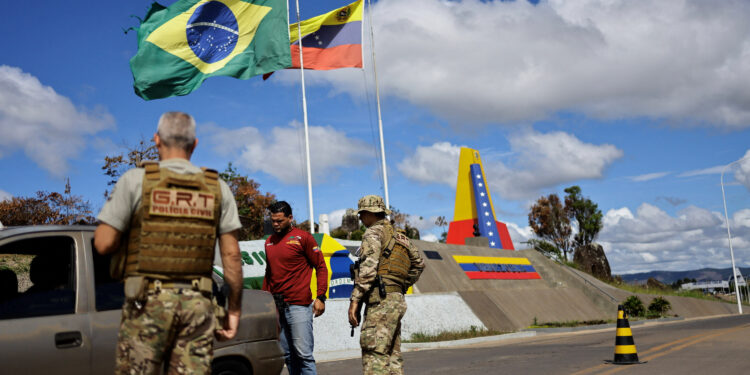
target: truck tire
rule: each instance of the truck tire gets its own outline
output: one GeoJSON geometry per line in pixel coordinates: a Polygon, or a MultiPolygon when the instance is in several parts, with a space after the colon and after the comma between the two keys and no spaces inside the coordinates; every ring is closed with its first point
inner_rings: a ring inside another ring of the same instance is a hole
{"type": "Polygon", "coordinates": [[[252,375],[252,371],[248,367],[246,364],[239,360],[233,359],[224,359],[226,360],[221,360],[212,364],[212,375],[252,375]]]}

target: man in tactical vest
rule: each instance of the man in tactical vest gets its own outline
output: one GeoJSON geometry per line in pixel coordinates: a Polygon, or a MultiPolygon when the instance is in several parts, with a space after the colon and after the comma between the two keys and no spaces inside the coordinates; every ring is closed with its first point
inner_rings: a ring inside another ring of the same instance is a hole
{"type": "Polygon", "coordinates": [[[225,182],[219,179],[216,171],[195,167],[189,160],[196,145],[195,122],[190,115],[178,112],[167,112],[161,116],[154,139],[161,162],[144,163],[144,167],[128,170],[119,180],[97,218],[100,223],[95,232],[95,246],[100,255],[113,253],[111,270],[113,278],[124,278],[125,298],[116,354],[116,373],[185,373],[210,374],[214,336],[220,340],[228,340],[236,336],[240,315],[242,279],[241,260],[236,231],[241,227],[233,195],[225,182]],[[224,310],[212,303],[212,271],[215,245],[218,239],[226,282],[230,289],[227,317],[217,324],[224,310]]]}
{"type": "Polygon", "coordinates": [[[368,195],[358,201],[358,214],[362,222],[367,228],[363,236],[362,245],[358,252],[359,261],[354,273],[354,287],[351,294],[348,315],[351,326],[355,328],[359,324],[361,306],[365,304],[364,320],[361,330],[360,344],[362,352],[364,374],[403,374],[403,361],[400,349],[400,337],[401,321],[407,309],[404,292],[417,281],[425,266],[423,259],[416,248],[403,233],[397,232],[386,217],[390,213],[380,196],[368,195]]]}

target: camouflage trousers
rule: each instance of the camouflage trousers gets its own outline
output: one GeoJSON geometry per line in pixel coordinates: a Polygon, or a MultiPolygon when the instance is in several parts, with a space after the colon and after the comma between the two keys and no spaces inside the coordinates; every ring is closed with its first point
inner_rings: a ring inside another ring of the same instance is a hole
{"type": "Polygon", "coordinates": [[[388,293],[385,299],[379,303],[367,306],[361,332],[360,343],[362,350],[362,358],[364,374],[403,374],[403,360],[400,348],[400,341],[401,321],[407,309],[404,295],[400,293],[388,293]]]}
{"type": "Polygon", "coordinates": [[[214,320],[211,300],[197,291],[186,289],[164,289],[159,292],[149,291],[147,299],[140,309],[133,303],[125,302],[118,339],[115,374],[159,374],[163,371],[168,374],[209,374],[211,361],[213,356],[213,344],[214,320]]]}

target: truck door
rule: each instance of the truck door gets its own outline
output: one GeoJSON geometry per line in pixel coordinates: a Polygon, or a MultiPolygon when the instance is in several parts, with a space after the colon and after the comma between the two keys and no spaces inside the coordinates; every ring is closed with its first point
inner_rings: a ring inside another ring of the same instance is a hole
{"type": "Polygon", "coordinates": [[[123,283],[110,277],[109,268],[111,255],[99,255],[93,247],[93,232],[83,232],[84,241],[90,249],[86,253],[91,255],[94,280],[94,308],[91,314],[92,340],[92,373],[97,374],[114,374],[116,345],[124,300],[123,283]]]}
{"type": "Polygon", "coordinates": [[[30,233],[3,240],[0,244],[0,361],[3,373],[19,373],[90,374],[89,364],[91,351],[88,314],[78,313],[85,308],[85,303],[77,293],[86,288],[79,276],[80,265],[77,261],[78,250],[83,246],[80,233],[30,233]]]}

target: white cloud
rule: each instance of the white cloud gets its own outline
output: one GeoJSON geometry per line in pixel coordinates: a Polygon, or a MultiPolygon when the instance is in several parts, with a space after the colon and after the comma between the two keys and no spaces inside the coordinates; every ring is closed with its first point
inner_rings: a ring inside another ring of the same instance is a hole
{"type": "Polygon", "coordinates": [[[340,210],[335,210],[329,213],[328,212],[329,224],[330,229],[334,229],[340,227],[342,224],[342,219],[346,211],[346,209],[338,209],[340,210]]]}
{"type": "MultiPolygon", "coordinates": [[[[634,214],[627,208],[608,210],[603,219],[603,228],[597,240],[604,248],[614,274],[640,272],[654,270],[687,270],[707,267],[724,268],[730,266],[730,260],[726,228],[722,214],[694,206],[690,206],[678,212],[673,216],[650,204],[643,203],[634,214]]],[[[736,260],[740,264],[747,264],[750,259],[750,208],[735,213],[730,221],[736,260]]]]}
{"type": "Polygon", "coordinates": [[[515,223],[509,222],[505,222],[507,228],[514,246],[517,249],[524,249],[529,247],[525,244],[523,244],[531,239],[536,237],[531,227],[529,226],[521,227],[515,223]]]}
{"type": "Polygon", "coordinates": [[[716,166],[703,169],[693,170],[682,173],[677,176],[679,177],[689,177],[705,175],[716,174],[720,174],[722,170],[725,166],[721,164],[720,166],[716,166]]]}
{"type": "Polygon", "coordinates": [[[426,233],[428,234],[421,235],[420,238],[421,240],[429,242],[438,242],[438,236],[432,233],[426,233]]]}
{"type": "Polygon", "coordinates": [[[630,178],[633,181],[637,182],[641,182],[648,181],[661,178],[666,176],[670,174],[672,172],[656,172],[654,173],[644,174],[642,175],[634,176],[630,178]]]}
{"type": "MultiPolygon", "coordinates": [[[[306,169],[304,143],[304,134],[300,124],[294,120],[289,126],[273,128],[268,135],[254,127],[246,127],[235,129],[222,128],[215,125],[203,126],[210,131],[209,142],[215,146],[215,150],[220,154],[236,158],[237,164],[252,172],[261,171],[277,178],[284,183],[291,184],[306,183],[306,169]]],[[[371,149],[366,143],[360,140],[347,137],[345,133],[328,126],[309,126],[311,164],[313,183],[329,182],[338,175],[337,168],[354,167],[363,164],[365,151],[371,149]]]]}
{"type": "Polygon", "coordinates": [[[413,227],[417,229],[422,233],[423,233],[437,227],[434,222],[437,220],[437,216],[427,218],[416,215],[409,214],[406,219],[409,225],[409,226],[413,227]]]}
{"type": "Polygon", "coordinates": [[[658,261],[658,258],[655,256],[647,252],[645,252],[640,254],[643,259],[646,263],[654,263],[658,261]]]}
{"type": "Polygon", "coordinates": [[[0,190],[0,201],[2,201],[9,200],[13,198],[12,194],[2,190],[0,190]]]}
{"type": "MultiPolygon", "coordinates": [[[[508,123],[534,121],[561,111],[580,112],[595,118],[647,117],[666,120],[674,126],[710,125],[731,128],[744,128],[750,126],[750,36],[750,3],[743,1],[708,2],[691,0],[676,1],[625,0],[542,1],[536,6],[524,1],[500,1],[380,0],[373,7],[374,33],[376,39],[378,74],[381,92],[398,97],[460,123],[508,123]]],[[[312,82],[328,81],[335,90],[348,90],[353,95],[361,95],[362,77],[352,69],[310,74],[312,82]]]]}
{"type": "MultiPolygon", "coordinates": [[[[485,159],[483,164],[489,187],[500,194],[503,199],[523,199],[534,198],[541,189],[577,180],[602,178],[607,167],[623,155],[622,151],[609,144],[596,145],[583,142],[571,134],[560,132],[540,133],[532,131],[525,131],[510,135],[508,139],[516,161],[511,164],[485,159]]],[[[399,171],[411,180],[428,183],[440,183],[455,187],[460,147],[447,142],[442,142],[427,146],[418,146],[414,154],[405,158],[398,166],[399,171]]]]}
{"type": "Polygon", "coordinates": [[[621,208],[619,209],[611,209],[604,215],[603,220],[603,226],[606,227],[610,226],[617,225],[621,219],[625,218],[626,219],[633,219],[634,217],[631,212],[628,208],[621,208]]]}
{"type": "Polygon", "coordinates": [[[457,170],[460,154],[460,146],[456,146],[448,142],[441,142],[428,146],[417,146],[414,154],[406,157],[397,165],[398,170],[408,178],[417,182],[430,183],[441,183],[455,187],[457,170]]]}
{"type": "Polygon", "coordinates": [[[64,176],[68,169],[68,161],[78,155],[85,149],[89,136],[114,126],[114,118],[103,109],[88,110],[76,108],[69,98],[60,95],[51,87],[43,85],[37,78],[14,67],[0,65],[0,140],[0,157],[20,149],[39,166],[57,177],[64,176]]]}
{"type": "Polygon", "coordinates": [[[688,177],[717,174],[718,175],[725,171],[725,176],[724,181],[725,185],[732,183],[725,177],[733,175],[735,182],[745,186],[750,191],[750,149],[748,149],[745,154],[741,157],[724,165],[720,165],[703,169],[693,170],[679,174],[678,177],[688,177]],[[729,168],[726,167],[731,164],[729,168]]]}
{"type": "Polygon", "coordinates": [[[734,178],[740,183],[750,190],[750,149],[745,154],[741,160],[737,165],[734,174],[734,178]]]}

